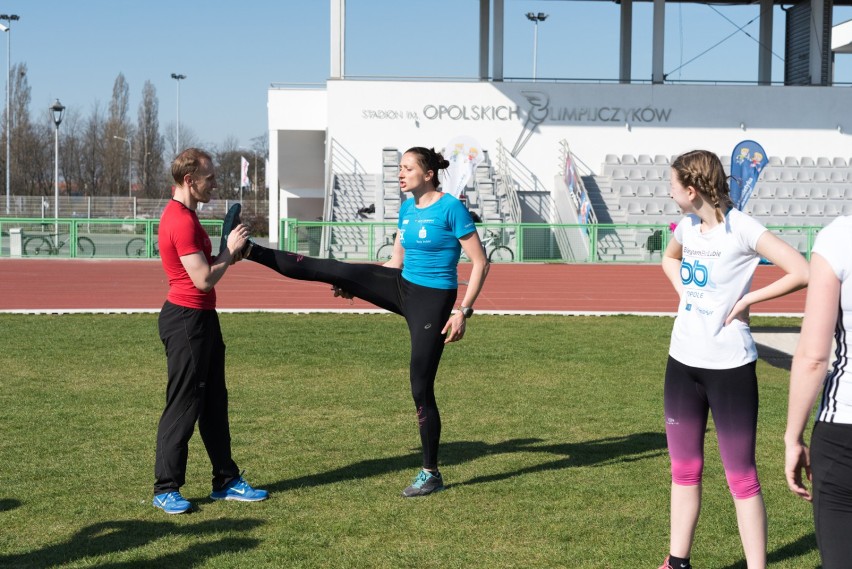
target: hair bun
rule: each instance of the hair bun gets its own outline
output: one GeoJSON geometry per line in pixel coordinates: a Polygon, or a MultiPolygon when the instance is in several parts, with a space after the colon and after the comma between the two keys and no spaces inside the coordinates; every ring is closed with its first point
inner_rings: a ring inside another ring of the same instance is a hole
{"type": "Polygon", "coordinates": [[[450,164],[448,160],[444,159],[440,159],[439,162],[439,169],[444,169],[448,168],[450,164]]]}

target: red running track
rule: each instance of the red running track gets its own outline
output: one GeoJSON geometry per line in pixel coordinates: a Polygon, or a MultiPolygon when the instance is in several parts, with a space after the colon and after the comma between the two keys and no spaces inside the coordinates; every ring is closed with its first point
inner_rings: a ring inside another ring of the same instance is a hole
{"type": "MultiPolygon", "coordinates": [[[[644,265],[526,264],[494,264],[491,268],[486,284],[476,304],[476,310],[483,312],[629,313],[674,313],[677,305],[676,295],[657,264],[644,265]]],[[[119,260],[1,259],[0,264],[0,311],[157,311],[162,305],[167,292],[167,284],[159,260],[119,260]]],[[[359,300],[352,302],[333,297],[329,285],[291,280],[253,262],[241,262],[231,268],[216,288],[219,310],[344,310],[361,311],[373,309],[372,305],[359,300]]],[[[754,306],[751,313],[801,315],[804,309],[805,291],[754,306]]],[[[752,287],[757,288],[779,277],[780,269],[772,266],[758,266],[752,287]]],[[[462,263],[459,270],[462,280],[469,272],[470,266],[462,263]]]]}

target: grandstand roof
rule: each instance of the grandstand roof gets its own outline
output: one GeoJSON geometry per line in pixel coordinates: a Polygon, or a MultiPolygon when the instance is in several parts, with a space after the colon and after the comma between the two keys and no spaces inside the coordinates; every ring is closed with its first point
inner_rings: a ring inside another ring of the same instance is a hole
{"type": "MultiPolygon", "coordinates": [[[[715,0],[711,2],[704,0],[665,0],[669,3],[690,3],[714,5],[759,5],[761,1],[737,0],[715,0]]],[[[788,0],[772,0],[773,5],[781,5],[790,6],[800,2],[788,0]]],[[[618,0],[549,0],[552,1],[592,1],[609,2],[618,4],[622,3],[618,0]]],[[[837,5],[848,6],[852,5],[852,0],[835,0],[832,4],[837,5]]],[[[655,0],[632,0],[635,2],[646,2],[650,3],[655,0]]]]}

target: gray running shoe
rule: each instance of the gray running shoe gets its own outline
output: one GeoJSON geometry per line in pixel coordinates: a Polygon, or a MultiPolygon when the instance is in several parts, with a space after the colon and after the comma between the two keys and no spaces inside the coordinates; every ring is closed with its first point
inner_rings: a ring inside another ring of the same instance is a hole
{"type": "Polygon", "coordinates": [[[424,496],[444,489],[443,479],[439,472],[432,473],[424,469],[417,476],[411,485],[406,488],[402,493],[403,497],[415,497],[424,496]]]}

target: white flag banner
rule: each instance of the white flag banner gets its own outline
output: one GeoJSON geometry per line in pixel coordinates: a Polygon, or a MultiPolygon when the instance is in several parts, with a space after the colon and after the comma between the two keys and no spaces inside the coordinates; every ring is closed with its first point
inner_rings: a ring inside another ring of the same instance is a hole
{"type": "Polygon", "coordinates": [[[264,185],[263,187],[267,189],[271,187],[270,180],[270,166],[269,159],[265,159],[264,164],[264,185]]]}
{"type": "Polygon", "coordinates": [[[476,166],[483,161],[484,157],[479,143],[471,137],[460,136],[451,140],[444,149],[443,156],[451,163],[446,170],[442,182],[442,191],[458,198],[464,189],[473,178],[476,166]]]}
{"type": "Polygon", "coordinates": [[[250,183],[248,174],[249,162],[245,158],[241,156],[241,178],[240,187],[243,188],[250,186],[250,183]]]}

